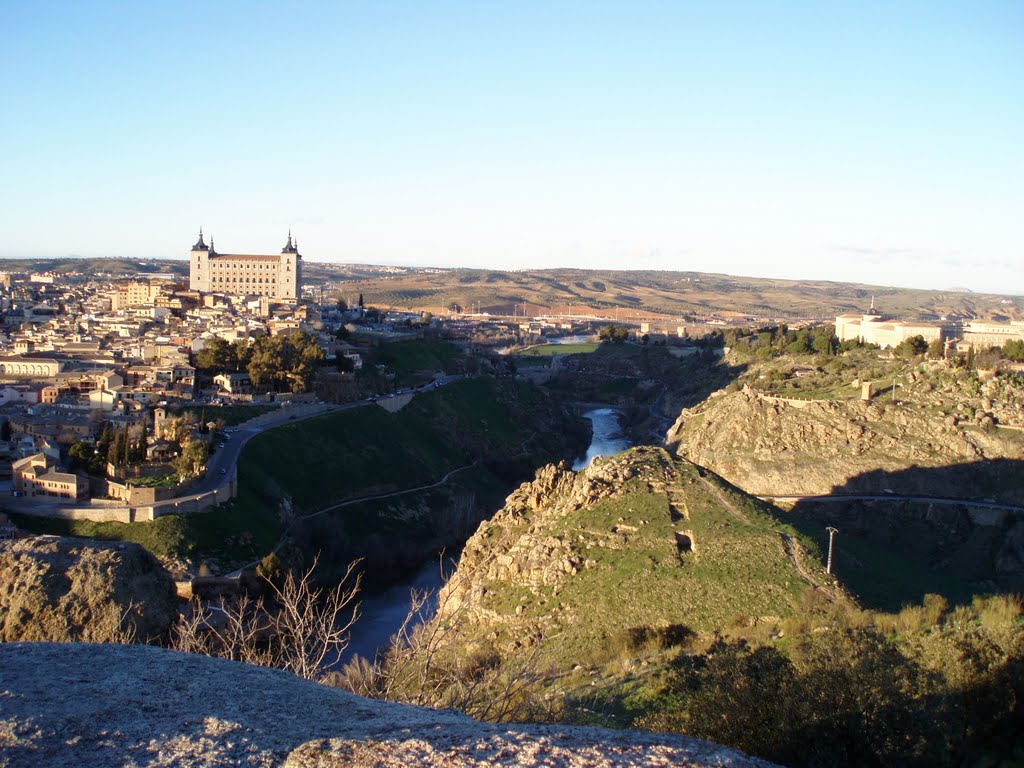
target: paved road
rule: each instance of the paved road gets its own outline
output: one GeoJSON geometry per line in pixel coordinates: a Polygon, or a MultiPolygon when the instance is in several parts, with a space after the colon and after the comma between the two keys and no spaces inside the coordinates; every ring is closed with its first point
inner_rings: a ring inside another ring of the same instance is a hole
{"type": "Polygon", "coordinates": [[[805,500],[818,501],[826,503],[838,503],[852,501],[904,501],[950,505],[966,505],[997,510],[1024,512],[1024,506],[1014,505],[992,501],[919,495],[883,494],[833,494],[811,495],[762,495],[757,497],[767,502],[790,502],[794,503],[805,500]]]}
{"type": "MultiPolygon", "coordinates": [[[[404,389],[390,395],[377,396],[343,404],[326,404],[314,411],[306,412],[303,406],[285,406],[278,411],[264,416],[261,423],[228,428],[221,447],[215,447],[207,462],[207,472],[202,479],[188,494],[156,502],[155,507],[174,506],[182,502],[190,501],[213,491],[226,482],[235,468],[242,449],[249,440],[265,431],[307,418],[311,418],[332,412],[371,405],[391,397],[413,393],[423,393],[468,377],[461,374],[444,376],[420,387],[404,389]]],[[[56,504],[47,500],[18,498],[6,507],[12,512],[25,511],[29,508],[38,509],[66,508],[69,504],[56,504]]],[[[91,506],[100,507],[126,507],[125,502],[96,500],[91,506]]]]}
{"type": "Polygon", "coordinates": [[[423,393],[464,378],[464,375],[451,375],[442,377],[420,387],[401,390],[393,395],[385,395],[368,398],[343,404],[328,404],[325,408],[308,413],[294,412],[303,406],[286,406],[276,413],[276,418],[264,417],[268,421],[254,425],[243,425],[227,429],[222,448],[217,446],[208,460],[206,475],[188,496],[169,500],[161,503],[171,503],[212,491],[221,485],[236,465],[242,450],[246,443],[258,434],[297,421],[322,415],[328,413],[371,405],[391,397],[412,393],[423,393]]]}

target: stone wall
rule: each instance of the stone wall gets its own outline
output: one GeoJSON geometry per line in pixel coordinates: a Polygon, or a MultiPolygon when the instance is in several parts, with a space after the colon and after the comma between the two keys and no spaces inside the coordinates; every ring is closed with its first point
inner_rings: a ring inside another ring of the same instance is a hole
{"type": "MultiPolygon", "coordinates": [[[[24,506],[14,506],[14,511],[31,516],[75,520],[86,520],[96,522],[119,522],[123,523],[151,521],[162,516],[172,514],[190,514],[204,512],[235,497],[237,493],[237,470],[233,469],[215,489],[204,493],[162,500],[144,501],[123,506],[104,505],[95,501],[88,506],[60,507],[52,505],[24,506]]],[[[158,489],[168,491],[173,493],[173,489],[158,489]]],[[[134,489],[150,491],[155,489],[134,489]]]]}

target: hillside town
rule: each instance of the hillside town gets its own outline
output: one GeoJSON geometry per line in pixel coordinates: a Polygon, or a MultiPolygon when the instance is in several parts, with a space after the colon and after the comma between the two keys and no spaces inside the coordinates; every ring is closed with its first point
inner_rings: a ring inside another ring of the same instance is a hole
{"type": "MultiPolygon", "coordinates": [[[[369,393],[352,383],[363,368],[367,348],[422,337],[443,327],[427,313],[389,312],[363,306],[362,297],[349,308],[343,300],[303,297],[299,248],[291,233],[279,255],[220,254],[201,235],[191,251],[188,278],[171,272],[142,274],[0,273],[0,478],[18,508],[96,503],[142,503],[184,495],[205,471],[207,458],[227,436],[221,414],[235,404],[268,408],[316,401],[315,383],[321,385],[320,397],[342,402],[369,393]]],[[[501,325],[464,318],[460,311],[444,321],[443,332],[464,338],[469,352],[473,335],[481,330],[492,335],[588,330],[577,323],[534,320],[501,325]]],[[[371,389],[395,390],[394,377],[386,369],[371,382],[371,389]]]]}
{"type": "MultiPolygon", "coordinates": [[[[148,504],[189,494],[206,472],[208,458],[229,437],[223,414],[233,405],[278,406],[323,401],[341,403],[399,389],[394,373],[370,355],[372,372],[363,372],[368,351],[391,343],[435,336],[457,341],[469,361],[476,351],[564,336],[593,338],[605,333],[609,318],[584,314],[507,316],[451,305],[439,317],[425,311],[395,311],[365,306],[362,295],[347,303],[334,283],[327,295],[302,284],[303,260],[291,231],[277,254],[230,254],[217,252],[201,231],[189,254],[188,271],[104,273],[0,272],[0,478],[19,505],[148,504]]],[[[873,304],[866,314],[835,317],[837,339],[894,348],[912,338],[943,344],[949,354],[1024,339],[1022,322],[982,323],[955,318],[908,322],[891,319],[876,311],[873,304]]],[[[725,324],[758,322],[758,318],[739,317],[730,319],[646,318],[618,328],[618,335],[653,344],[690,344],[694,338],[720,336],[725,324]]],[[[460,365],[467,373],[481,369],[481,359],[460,365]]],[[[522,368],[520,376],[546,375],[543,370],[522,368]]],[[[223,484],[234,482],[226,466],[223,484]]]]}
{"type": "Polygon", "coordinates": [[[271,381],[255,389],[246,372],[197,373],[196,358],[211,341],[255,343],[257,339],[304,339],[312,359],[342,358],[350,371],[361,366],[360,354],[333,333],[352,317],[334,307],[326,314],[296,299],[299,255],[290,235],[281,255],[238,258],[218,255],[201,237],[192,252],[204,254],[211,265],[226,257],[233,267],[217,269],[219,279],[249,280],[252,265],[259,267],[260,290],[203,292],[171,273],[88,276],[50,273],[0,274],[0,430],[0,481],[9,479],[11,496],[57,504],[82,502],[95,496],[129,499],[128,486],[172,488],[201,473],[223,425],[212,414],[208,420],[189,406],[215,406],[228,402],[268,402],[301,398],[308,382],[297,377],[286,389],[271,381]],[[283,265],[280,278],[270,284],[270,266],[283,265]]]}

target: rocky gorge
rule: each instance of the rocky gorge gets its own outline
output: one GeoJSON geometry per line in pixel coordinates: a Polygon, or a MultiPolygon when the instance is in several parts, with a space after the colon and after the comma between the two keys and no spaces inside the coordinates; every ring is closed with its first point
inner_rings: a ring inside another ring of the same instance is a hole
{"type": "Polygon", "coordinates": [[[1024,504],[1024,492],[1017,483],[1006,484],[996,460],[1024,460],[1024,440],[1018,431],[983,426],[929,410],[912,403],[852,400],[797,400],[765,394],[747,388],[737,392],[722,391],[692,409],[684,410],[668,433],[667,441],[680,455],[710,469],[754,495],[803,495],[861,491],[878,493],[887,488],[898,493],[923,493],[961,498],[984,482],[999,485],[1006,500],[1024,504]],[[968,467],[924,475],[906,470],[926,468],[944,469],[952,467],[968,467]],[[965,486],[965,475],[979,481],[965,486]]]}

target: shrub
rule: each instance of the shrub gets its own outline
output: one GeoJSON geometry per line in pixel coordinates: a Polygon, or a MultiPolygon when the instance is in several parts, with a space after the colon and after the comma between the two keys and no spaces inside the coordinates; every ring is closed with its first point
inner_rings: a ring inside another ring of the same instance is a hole
{"type": "Polygon", "coordinates": [[[991,630],[1016,622],[1024,612],[1024,602],[1019,594],[1007,594],[984,597],[975,597],[972,606],[976,612],[981,623],[986,629],[991,630]]]}
{"type": "Polygon", "coordinates": [[[937,626],[946,613],[949,607],[948,601],[944,596],[936,594],[926,594],[923,599],[923,608],[925,615],[925,621],[932,626],[937,626]]]}

